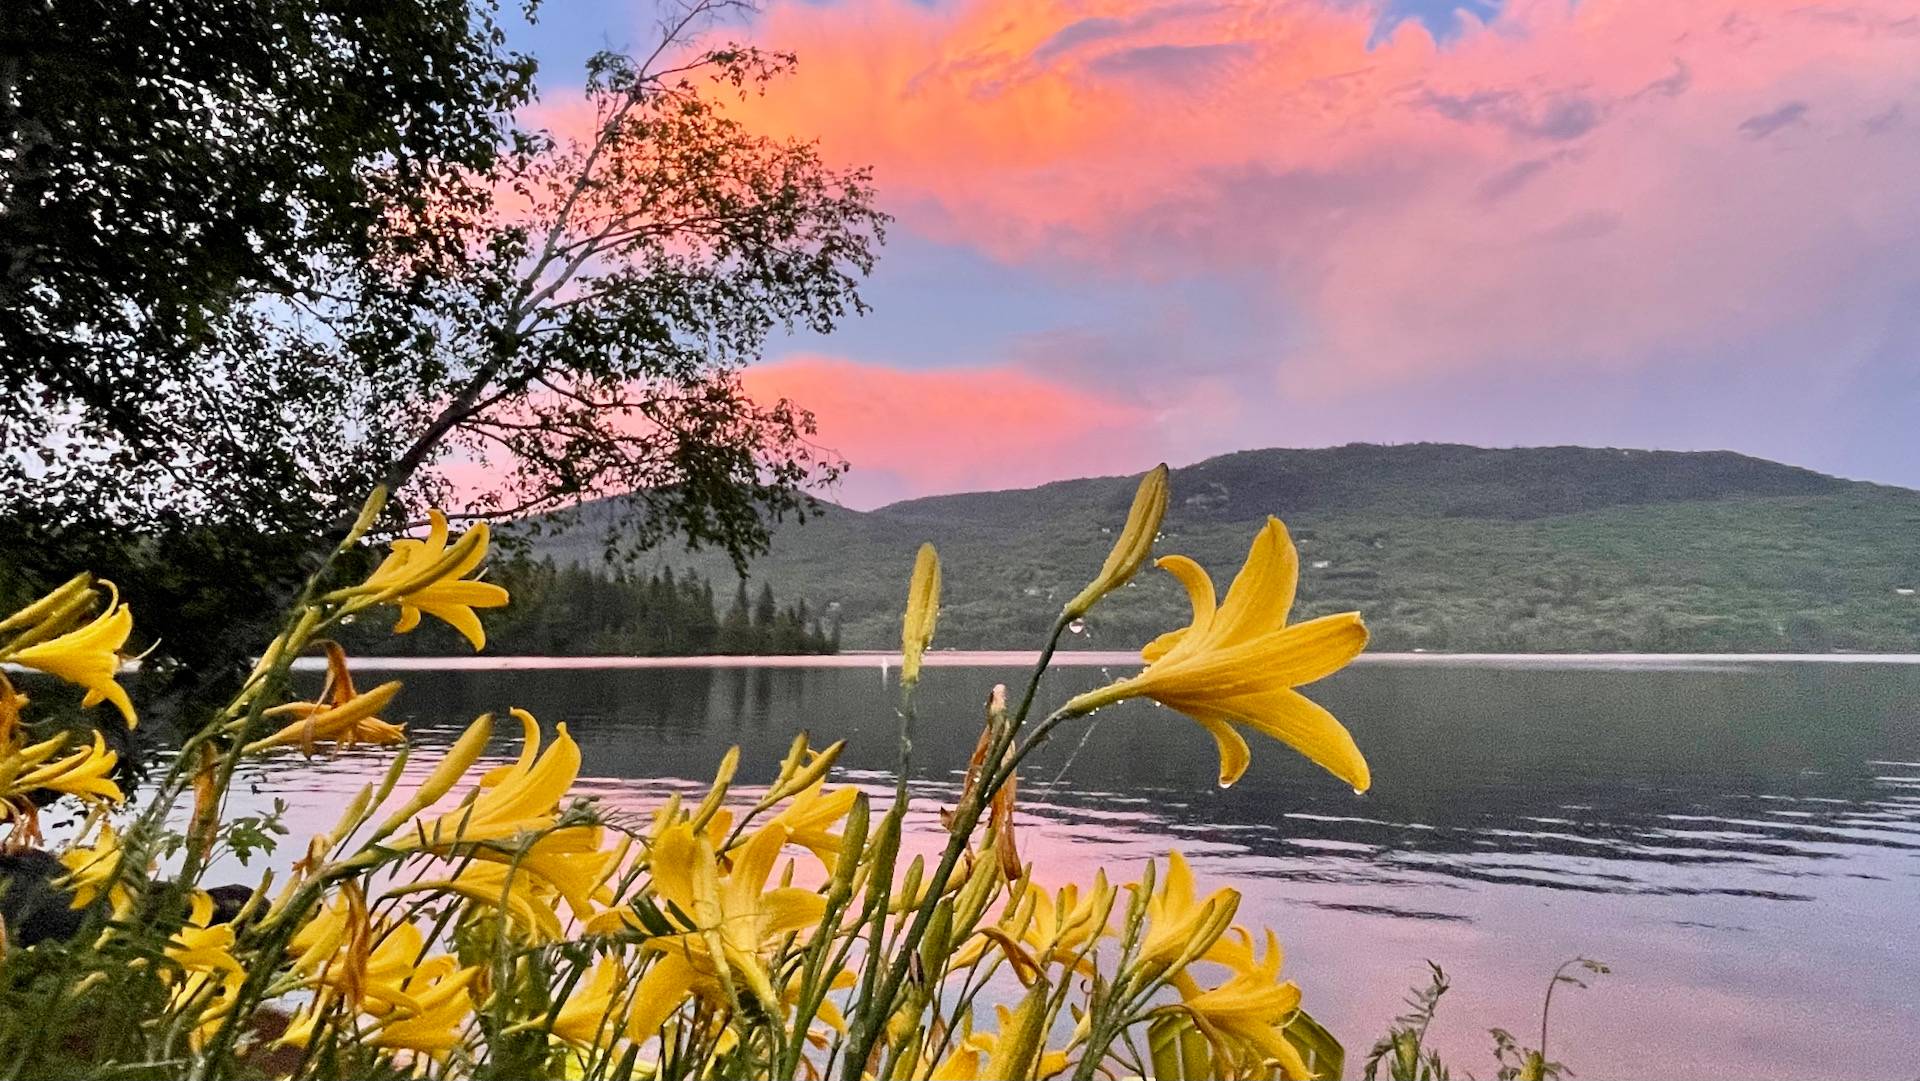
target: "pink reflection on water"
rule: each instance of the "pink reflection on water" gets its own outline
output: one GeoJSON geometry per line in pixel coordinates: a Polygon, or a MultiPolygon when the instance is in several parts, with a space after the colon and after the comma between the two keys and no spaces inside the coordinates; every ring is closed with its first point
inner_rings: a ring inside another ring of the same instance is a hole
{"type": "MultiPolygon", "coordinates": [[[[1039,778],[1025,786],[1018,821],[1023,855],[1046,887],[1089,881],[1102,868],[1114,882],[1136,878],[1147,861],[1178,847],[1190,858],[1205,890],[1224,883],[1242,891],[1241,922],[1275,927],[1288,947],[1287,974],[1304,986],[1307,1007],[1346,1041],[1356,1063],[1433,959],[1455,978],[1431,1037],[1457,1068],[1493,1073],[1487,1028],[1496,1024],[1536,1041],[1539,1003],[1554,965],[1577,954],[1601,958],[1615,969],[1591,990],[1556,996],[1551,1052],[1587,1075],[1661,1077],[1892,1075],[1920,1053],[1920,1004],[1886,999],[1886,981],[1860,977],[1910,967],[1889,928],[1910,923],[1916,868],[1912,787],[1918,765],[1890,760],[1880,765],[1880,800],[1851,807],[1852,827],[1809,822],[1803,803],[1753,803],[1746,814],[1669,814],[1631,839],[1590,833],[1579,809],[1524,818],[1528,828],[1481,823],[1466,848],[1418,846],[1435,827],[1368,815],[1287,811],[1259,827],[1214,816],[1204,793],[1123,793],[1039,778]],[[1396,847],[1352,838],[1399,834],[1396,847]],[[1854,1048],[1838,1071],[1832,1047],[1854,1048]]],[[[292,836],[271,861],[282,868],[388,760],[376,752],[354,752],[332,760],[282,760],[242,776],[235,811],[258,811],[276,797],[287,801],[292,836]]],[[[708,778],[583,776],[577,789],[624,813],[646,815],[674,795],[699,796],[708,778]]],[[[945,839],[935,813],[957,797],[957,777],[916,782],[904,851],[934,859],[945,839]]],[[[399,788],[400,798],[423,777],[454,730],[427,729],[399,788]]],[[[892,796],[892,778],[883,771],[844,770],[838,780],[867,790],[879,814],[892,796]]],[[[227,861],[212,881],[255,882],[260,871],[227,861]]],[[[796,847],[796,880],[818,881],[818,863],[796,847]]],[[[746,806],[765,789],[743,786],[731,804],[746,806]]]]}

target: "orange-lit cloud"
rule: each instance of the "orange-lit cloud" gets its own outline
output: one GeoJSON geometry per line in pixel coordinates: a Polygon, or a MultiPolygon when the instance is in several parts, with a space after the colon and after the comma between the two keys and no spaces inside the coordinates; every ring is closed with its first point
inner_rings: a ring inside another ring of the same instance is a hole
{"type": "Polygon", "coordinates": [[[1153,433],[1159,418],[1155,411],[1048,381],[1013,367],[985,367],[906,371],[823,356],[803,355],[748,369],[743,375],[749,392],[764,402],[788,397],[814,411],[820,427],[817,442],[850,460],[854,467],[831,498],[862,508],[928,492],[1031,485],[1067,476],[1113,471],[1116,445],[1130,447],[1140,469],[1157,461],[1153,433]]]}
{"type": "Polygon", "coordinates": [[[868,0],[777,3],[754,28],[757,40],[801,56],[799,75],[742,107],[766,130],[820,137],[832,159],[873,163],[884,199],[909,228],[1013,262],[1067,262],[1144,278],[1204,270],[1250,275],[1304,323],[1270,365],[1292,393],[1340,394],[1448,371],[1526,368],[1628,369],[1736,347],[1870,292],[1908,285],[1889,269],[1920,237],[1920,204],[1906,179],[1920,174],[1920,19],[1908,0],[1823,5],[1802,0],[1512,0],[1498,18],[1440,46],[1414,21],[1371,43],[1377,12],[1328,0],[977,0],[934,5],[868,0]]]}

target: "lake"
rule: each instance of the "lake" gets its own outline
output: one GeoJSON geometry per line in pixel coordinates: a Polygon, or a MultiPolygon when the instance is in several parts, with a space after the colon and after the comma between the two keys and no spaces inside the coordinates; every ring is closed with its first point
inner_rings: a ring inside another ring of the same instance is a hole
{"type": "MultiPolygon", "coordinates": [[[[1023,771],[1019,824],[1022,853],[1045,883],[1087,878],[1098,865],[1125,876],[1171,847],[1186,853],[1205,887],[1229,883],[1244,893],[1241,921],[1278,930],[1308,1007],[1348,1044],[1351,1075],[1432,959],[1453,978],[1432,1035],[1457,1073],[1494,1074],[1487,1028],[1498,1025],[1536,1043],[1541,1000],[1554,966],[1577,955],[1606,961],[1613,973],[1556,994],[1549,1052],[1587,1078],[1913,1077],[1920,1045],[1920,663],[1735,658],[1425,658],[1370,658],[1309,690],[1350,726],[1373,766],[1374,789],[1363,798],[1277,743],[1253,740],[1254,764],[1235,788],[1217,789],[1214,744],[1195,723],[1149,704],[1130,703],[1068,725],[1023,771]]],[[[517,705],[569,726],[584,750],[581,790],[630,809],[656,806],[669,792],[703,789],[727,746],[743,746],[742,784],[766,783],[796,730],[848,741],[838,780],[887,790],[895,763],[895,681],[879,657],[845,657],[716,665],[479,658],[419,669],[423,662],[358,662],[366,683],[380,664],[408,682],[397,712],[423,749],[442,747],[477,713],[517,705]]],[[[913,784],[919,850],[935,846],[935,806],[953,799],[991,685],[1024,678],[1013,657],[937,655],[921,686],[913,784]]],[[[283,760],[249,773],[242,786],[293,805],[297,835],[325,827],[379,757],[358,752],[296,769],[283,760]]],[[[1043,707],[1132,668],[1120,657],[1093,657],[1054,670],[1042,690],[1043,707]]],[[[416,774],[438,756],[415,752],[416,774]]]]}

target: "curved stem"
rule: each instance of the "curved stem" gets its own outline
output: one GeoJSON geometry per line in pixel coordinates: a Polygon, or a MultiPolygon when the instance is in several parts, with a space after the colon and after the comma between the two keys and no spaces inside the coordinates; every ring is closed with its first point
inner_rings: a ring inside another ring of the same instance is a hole
{"type": "Polygon", "coordinates": [[[1058,641],[1072,621],[1063,610],[1052,626],[1047,640],[1039,656],[1017,709],[1013,715],[1013,726],[1017,728],[1026,718],[1036,695],[1039,684],[1057,648],[1058,641]]]}

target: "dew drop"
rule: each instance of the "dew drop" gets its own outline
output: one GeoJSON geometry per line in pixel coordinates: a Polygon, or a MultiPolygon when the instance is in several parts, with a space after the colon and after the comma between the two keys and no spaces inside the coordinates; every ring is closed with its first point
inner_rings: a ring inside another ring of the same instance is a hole
{"type": "Polygon", "coordinates": [[[1365,789],[1358,788],[1354,788],[1353,792],[1356,797],[1365,797],[1367,793],[1365,789]]]}
{"type": "Polygon", "coordinates": [[[1076,619],[1069,623],[1068,628],[1069,632],[1077,635],[1085,633],[1086,629],[1086,624],[1084,620],[1076,619]]]}

